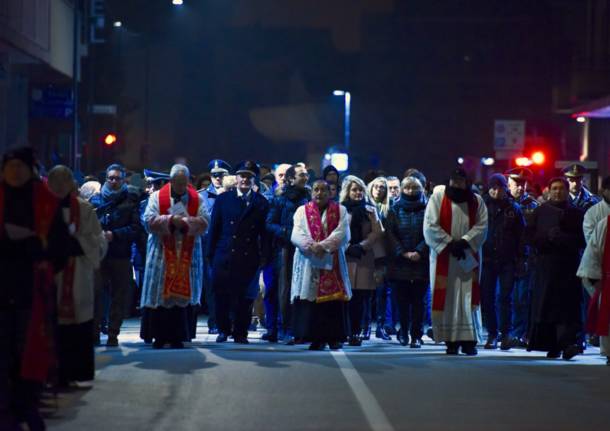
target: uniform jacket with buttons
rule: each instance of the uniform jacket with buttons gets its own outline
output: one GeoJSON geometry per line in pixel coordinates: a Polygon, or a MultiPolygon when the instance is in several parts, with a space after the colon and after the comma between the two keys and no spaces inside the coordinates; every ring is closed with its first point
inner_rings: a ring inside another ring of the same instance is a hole
{"type": "Polygon", "coordinates": [[[260,193],[252,192],[244,197],[240,197],[235,189],[221,194],[217,197],[212,211],[211,220],[208,232],[206,256],[212,267],[212,284],[215,291],[245,293],[248,286],[255,276],[259,267],[269,259],[269,243],[265,225],[267,214],[269,210],[269,203],[260,193]]]}

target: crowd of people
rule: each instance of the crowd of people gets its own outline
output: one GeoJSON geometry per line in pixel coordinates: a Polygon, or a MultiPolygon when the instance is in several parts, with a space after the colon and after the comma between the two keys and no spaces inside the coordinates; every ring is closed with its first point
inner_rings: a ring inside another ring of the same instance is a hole
{"type": "Polygon", "coordinates": [[[106,332],[105,346],[118,347],[121,327],[136,290],[142,339],[154,349],[180,349],[197,337],[197,314],[206,313],[208,333],[216,335],[216,342],[248,343],[249,332],[259,324],[265,327],[262,339],[270,343],[307,344],[310,350],[339,349],[359,346],[373,336],[418,350],[428,338],[446,345],[446,355],[477,355],[477,348],[509,350],[516,348],[545,352],[548,358],[572,359],[590,344],[599,345],[610,366],[610,241],[606,241],[610,211],[610,177],[603,180],[600,196],[592,195],[583,183],[584,167],[570,165],[536,197],[532,172],[523,167],[492,175],[483,187],[475,185],[461,166],[448,173],[445,183],[434,186],[419,169],[408,168],[401,178],[373,170],[363,177],[342,174],[330,164],[318,178],[302,163],[276,165],[275,169],[245,160],[233,168],[223,160],[211,160],[207,173],[195,177],[184,164],[175,164],[167,173],[144,171],[146,181],[140,188],[121,164],[110,164],[102,178],[90,177],[76,182],[73,171],[58,165],[43,175],[31,147],[8,150],[3,156],[0,186],[0,270],[4,277],[0,296],[0,421],[16,428],[25,421],[31,429],[45,429],[37,408],[40,392],[48,382],[61,386],[89,386],[94,377],[94,350],[106,332]]]}

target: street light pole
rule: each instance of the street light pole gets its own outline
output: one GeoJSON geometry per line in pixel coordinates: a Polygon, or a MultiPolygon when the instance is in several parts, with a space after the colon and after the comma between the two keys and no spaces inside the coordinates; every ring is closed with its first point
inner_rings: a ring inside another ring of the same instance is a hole
{"type": "Polygon", "coordinates": [[[350,140],[350,132],[351,124],[350,126],[351,108],[351,95],[350,91],[338,90],[333,91],[333,95],[338,96],[344,97],[344,141],[345,151],[349,154],[350,140]]]}
{"type": "Polygon", "coordinates": [[[350,139],[350,133],[351,101],[351,96],[350,92],[345,92],[344,98],[345,104],[344,134],[345,146],[346,151],[349,155],[350,139]]]}

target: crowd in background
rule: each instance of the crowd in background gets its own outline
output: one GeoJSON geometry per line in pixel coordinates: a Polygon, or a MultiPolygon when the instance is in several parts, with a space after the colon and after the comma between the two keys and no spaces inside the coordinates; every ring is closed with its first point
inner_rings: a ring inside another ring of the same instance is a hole
{"type": "Polygon", "coordinates": [[[400,177],[372,170],[361,178],[327,166],[319,176],[302,163],[281,163],[272,168],[245,160],[234,167],[219,159],[210,161],[208,172],[194,177],[187,166],[175,163],[167,173],[146,170],[140,177],[119,164],[109,165],[102,178],[90,176],[77,181],[69,168],[57,165],[43,175],[31,148],[16,148],[4,153],[0,186],[0,270],[3,275],[0,311],[1,363],[0,421],[42,430],[44,425],[37,410],[39,394],[49,381],[61,387],[89,387],[94,377],[94,346],[117,347],[124,318],[138,315],[141,320],[141,338],[154,349],[180,348],[197,337],[197,315],[207,315],[207,333],[216,335],[216,342],[248,343],[249,332],[264,326],[263,340],[272,343],[307,344],[312,351],[361,345],[373,337],[417,349],[427,342],[445,343],[447,355],[477,355],[477,348],[508,350],[518,348],[546,352],[547,357],[570,360],[591,345],[600,346],[602,355],[610,356],[608,333],[610,310],[610,251],[604,247],[610,206],[610,177],[603,180],[600,196],[592,195],[583,183],[584,167],[572,164],[542,189],[533,184],[533,174],[523,167],[492,175],[485,184],[475,184],[460,166],[448,173],[443,184],[433,185],[420,169],[408,168],[400,177]]]}

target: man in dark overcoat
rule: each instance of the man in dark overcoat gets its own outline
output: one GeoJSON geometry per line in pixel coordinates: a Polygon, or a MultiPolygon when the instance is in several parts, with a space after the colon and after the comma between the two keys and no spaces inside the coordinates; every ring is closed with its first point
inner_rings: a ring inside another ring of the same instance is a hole
{"type": "Polygon", "coordinates": [[[258,292],[250,292],[253,279],[259,274],[259,270],[268,259],[269,247],[265,226],[265,222],[269,208],[268,201],[259,193],[251,189],[259,172],[256,162],[246,161],[241,163],[236,167],[237,187],[218,196],[212,212],[211,221],[208,233],[208,244],[206,256],[211,266],[211,280],[215,296],[217,324],[219,332],[216,342],[225,342],[231,333],[236,343],[247,344],[248,327],[251,321],[252,303],[258,292]]]}

